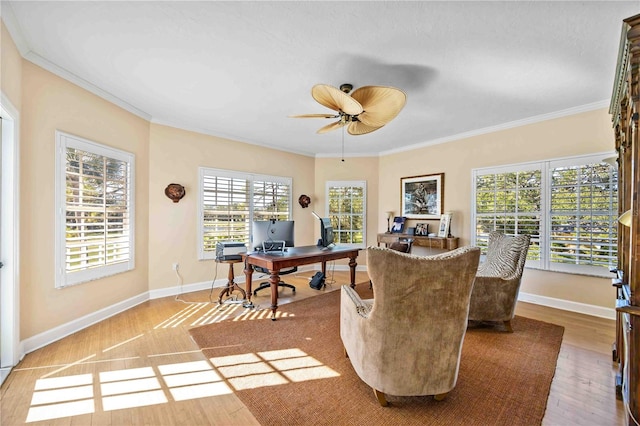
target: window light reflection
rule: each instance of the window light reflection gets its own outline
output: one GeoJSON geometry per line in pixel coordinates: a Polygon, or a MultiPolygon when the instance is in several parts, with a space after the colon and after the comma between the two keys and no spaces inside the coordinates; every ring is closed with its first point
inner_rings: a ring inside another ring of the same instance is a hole
{"type": "Polygon", "coordinates": [[[104,412],[166,403],[171,400],[180,401],[226,395],[238,390],[275,386],[296,382],[337,377],[338,373],[298,348],[214,357],[209,360],[203,360],[100,372],[97,376],[86,374],[55,377],[46,376],[36,381],[26,422],[45,421],[94,413],[99,406],[104,412]],[[94,395],[94,389],[98,389],[99,395],[94,395]]]}

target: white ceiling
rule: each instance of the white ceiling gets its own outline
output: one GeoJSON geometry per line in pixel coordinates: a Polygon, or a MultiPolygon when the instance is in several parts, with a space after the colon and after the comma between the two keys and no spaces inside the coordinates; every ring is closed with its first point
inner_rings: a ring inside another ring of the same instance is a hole
{"type": "Polygon", "coordinates": [[[622,19],[640,12],[640,1],[428,2],[337,2],[227,1],[35,2],[2,0],[2,16],[23,57],[86,88],[151,121],[241,141],[316,156],[341,155],[342,130],[319,135],[315,131],[331,121],[324,119],[297,119],[287,117],[294,114],[331,112],[313,100],[309,91],[315,83],[395,86],[407,92],[407,104],[398,117],[377,132],[358,136],[345,135],[345,156],[389,153],[548,118],[607,106],[612,90],[622,19]]]}

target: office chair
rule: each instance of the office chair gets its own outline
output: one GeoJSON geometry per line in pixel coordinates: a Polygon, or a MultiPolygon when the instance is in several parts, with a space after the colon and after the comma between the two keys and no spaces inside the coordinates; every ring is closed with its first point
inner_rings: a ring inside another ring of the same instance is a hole
{"type": "MultiPolygon", "coordinates": [[[[260,282],[260,286],[253,291],[253,295],[256,295],[259,290],[266,288],[270,288],[270,281],[260,282]]],[[[281,270],[279,272],[279,276],[286,275],[297,272],[298,269],[297,266],[289,269],[281,270]]],[[[294,294],[296,290],[295,286],[294,286],[281,280],[277,283],[279,287],[286,287],[291,288],[294,294]]],[[[268,269],[256,266],[254,266],[254,270],[265,274],[270,274],[270,271],[268,269]]]]}

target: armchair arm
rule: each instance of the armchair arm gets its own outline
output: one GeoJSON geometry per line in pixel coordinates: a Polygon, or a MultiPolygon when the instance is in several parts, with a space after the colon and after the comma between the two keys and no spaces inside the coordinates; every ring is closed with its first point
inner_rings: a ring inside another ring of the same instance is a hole
{"type": "Polygon", "coordinates": [[[364,318],[368,318],[370,312],[372,307],[372,304],[364,302],[354,289],[349,286],[342,286],[344,292],[349,298],[353,304],[357,314],[364,318]]]}
{"type": "Polygon", "coordinates": [[[341,290],[340,313],[340,336],[346,353],[351,360],[356,372],[362,372],[365,365],[371,365],[373,359],[379,354],[375,347],[380,344],[380,339],[374,338],[377,335],[371,329],[372,316],[370,314],[372,311],[373,300],[362,300],[358,294],[348,285],[342,285],[341,290]]]}

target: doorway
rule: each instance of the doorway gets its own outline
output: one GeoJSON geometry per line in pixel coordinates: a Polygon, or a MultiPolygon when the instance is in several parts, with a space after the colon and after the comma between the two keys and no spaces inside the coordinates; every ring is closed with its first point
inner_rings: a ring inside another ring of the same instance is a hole
{"type": "Polygon", "coordinates": [[[1,166],[0,177],[0,300],[0,384],[4,381],[12,369],[19,361],[19,311],[18,306],[19,296],[18,273],[19,268],[18,219],[18,196],[19,192],[18,175],[18,112],[1,92],[0,111],[0,162],[1,166]]]}

